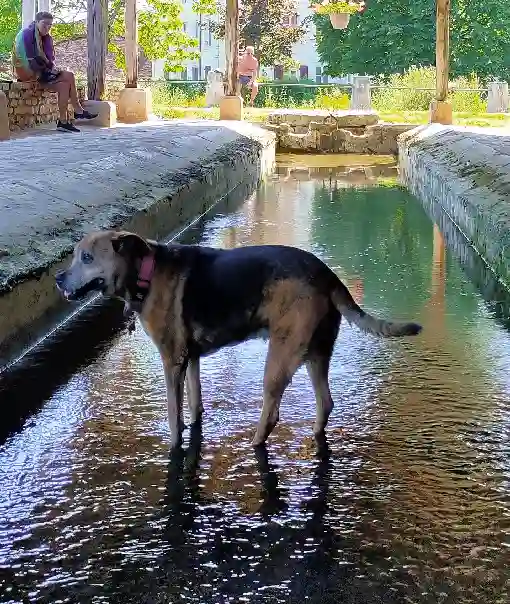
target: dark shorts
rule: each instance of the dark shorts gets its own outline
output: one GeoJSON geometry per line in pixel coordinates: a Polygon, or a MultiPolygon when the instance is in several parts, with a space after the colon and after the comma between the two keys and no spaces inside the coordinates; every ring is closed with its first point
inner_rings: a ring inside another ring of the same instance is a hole
{"type": "Polygon", "coordinates": [[[247,75],[240,75],[239,78],[240,83],[245,86],[247,86],[250,82],[252,79],[252,77],[247,75]]]}

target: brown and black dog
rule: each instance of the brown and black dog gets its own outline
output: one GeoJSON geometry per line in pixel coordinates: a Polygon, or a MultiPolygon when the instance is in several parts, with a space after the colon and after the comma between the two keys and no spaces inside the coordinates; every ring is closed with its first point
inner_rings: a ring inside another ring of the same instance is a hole
{"type": "Polygon", "coordinates": [[[314,255],[296,248],[277,245],[248,246],[229,250],[190,245],[162,245],[128,232],[102,231],[87,235],[76,246],[71,266],[56,276],[57,286],[67,299],[77,300],[94,291],[122,298],[128,307],[137,312],[143,327],[161,353],[166,381],[168,414],[172,448],[181,444],[183,426],[182,413],[184,379],[186,375],[188,403],[192,422],[199,421],[203,412],[199,371],[199,359],[222,348],[259,336],[270,339],[264,376],[262,413],[252,444],[257,445],[264,443],[278,421],[281,397],[297,369],[305,363],[314,389],[317,408],[314,434],[323,435],[333,404],[328,381],[329,366],[342,315],[362,330],[379,336],[407,336],[419,334],[421,327],[414,323],[393,323],[374,318],[358,306],[345,286],[331,269],[314,255]]]}

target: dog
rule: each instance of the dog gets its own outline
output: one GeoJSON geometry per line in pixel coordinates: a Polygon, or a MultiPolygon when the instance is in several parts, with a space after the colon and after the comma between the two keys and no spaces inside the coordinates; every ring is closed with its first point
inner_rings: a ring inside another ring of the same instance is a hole
{"type": "Polygon", "coordinates": [[[415,336],[422,330],[417,323],[395,323],[375,318],[358,306],[347,288],[333,271],[313,254],[297,248],[280,245],[263,245],[224,249],[181,244],[162,245],[132,233],[109,230],[88,234],[76,245],[70,267],[56,275],[56,285],[67,300],[80,300],[93,291],[124,299],[127,309],[138,314],[141,324],[157,348],[162,359],[167,392],[167,407],[172,449],[181,445],[183,425],[182,413],[184,381],[192,424],[201,421],[203,410],[199,370],[200,358],[227,346],[237,344],[255,336],[269,339],[263,383],[263,403],[260,419],[252,442],[254,446],[263,445],[279,420],[279,408],[283,393],[299,367],[305,363],[314,391],[316,400],[316,418],[313,430],[317,438],[323,437],[333,405],[328,378],[329,367],[342,316],[365,332],[384,337],[415,336]]]}

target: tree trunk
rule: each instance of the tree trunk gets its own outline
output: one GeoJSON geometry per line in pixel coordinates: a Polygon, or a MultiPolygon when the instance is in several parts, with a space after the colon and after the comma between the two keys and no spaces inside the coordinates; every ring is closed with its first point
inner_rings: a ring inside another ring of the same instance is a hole
{"type": "Polygon", "coordinates": [[[239,33],[239,13],[238,0],[226,0],[225,38],[226,66],[226,96],[234,96],[239,94],[238,75],[239,33]]]}
{"type": "Polygon", "coordinates": [[[125,51],[126,73],[126,88],[137,88],[138,82],[138,49],[137,26],[137,11],[136,0],[126,0],[125,11],[125,51]]]}
{"type": "Polygon", "coordinates": [[[446,101],[448,96],[449,66],[449,28],[450,8],[451,0],[436,0],[436,98],[437,101],[446,101]]]}
{"type": "Polygon", "coordinates": [[[92,100],[99,100],[103,97],[105,90],[105,76],[107,41],[107,0],[88,0],[87,5],[87,43],[88,59],[87,72],[88,98],[92,100]]]}

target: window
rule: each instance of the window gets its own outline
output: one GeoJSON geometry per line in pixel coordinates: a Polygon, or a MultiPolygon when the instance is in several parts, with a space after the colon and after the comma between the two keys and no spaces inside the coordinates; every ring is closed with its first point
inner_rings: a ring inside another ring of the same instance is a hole
{"type": "Polygon", "coordinates": [[[198,39],[200,36],[200,23],[198,20],[195,25],[195,37],[198,39]]]}
{"type": "Polygon", "coordinates": [[[284,76],[284,71],[283,66],[279,65],[275,65],[274,68],[274,79],[277,80],[282,80],[284,76]]]}
{"type": "Polygon", "coordinates": [[[188,78],[188,76],[187,69],[184,69],[181,73],[181,79],[183,80],[187,80],[188,78]]]}
{"type": "Polygon", "coordinates": [[[327,84],[328,84],[328,75],[326,74],[324,74],[322,78],[322,83],[327,84]]]}
{"type": "Polygon", "coordinates": [[[182,26],[182,30],[185,34],[187,30],[187,23],[185,22],[183,22],[182,26]]]}
{"type": "Polygon", "coordinates": [[[306,65],[301,65],[299,69],[299,77],[304,80],[308,79],[309,75],[308,66],[306,65]]]}
{"type": "Polygon", "coordinates": [[[287,15],[287,16],[283,18],[282,25],[284,27],[297,27],[298,23],[298,16],[296,12],[295,14],[287,15]]]}
{"type": "Polygon", "coordinates": [[[205,74],[205,75],[206,80],[209,73],[211,70],[211,66],[205,66],[204,70],[205,74]]]}
{"type": "Polygon", "coordinates": [[[193,66],[192,69],[192,80],[194,81],[198,81],[199,79],[199,70],[197,66],[193,66]]]}
{"type": "Polygon", "coordinates": [[[320,66],[316,67],[316,78],[315,76],[316,83],[320,84],[322,83],[322,79],[321,74],[322,74],[322,70],[320,66]]]}

